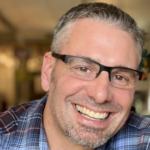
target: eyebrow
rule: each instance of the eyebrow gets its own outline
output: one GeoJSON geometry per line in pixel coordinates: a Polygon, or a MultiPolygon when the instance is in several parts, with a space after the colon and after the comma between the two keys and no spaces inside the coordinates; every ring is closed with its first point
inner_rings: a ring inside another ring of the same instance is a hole
{"type": "MultiPolygon", "coordinates": [[[[99,63],[99,62],[95,60],[90,58],[90,57],[83,56],[81,55],[76,56],[79,57],[83,58],[88,59],[97,63],[100,64],[102,63],[99,63]]],[[[107,66],[108,67],[121,67],[130,69],[134,69],[132,68],[130,68],[126,66],[122,65],[118,65],[114,66],[107,66]]],[[[107,65],[102,64],[102,65],[106,66],[107,65]]]]}

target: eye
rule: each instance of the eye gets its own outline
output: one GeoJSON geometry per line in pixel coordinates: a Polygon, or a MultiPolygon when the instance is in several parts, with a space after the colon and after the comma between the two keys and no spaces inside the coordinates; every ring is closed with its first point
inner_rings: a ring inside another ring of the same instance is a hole
{"type": "Polygon", "coordinates": [[[113,80],[120,81],[127,81],[129,80],[125,77],[121,75],[115,75],[111,78],[113,78],[113,80]]]}
{"type": "Polygon", "coordinates": [[[80,71],[89,73],[90,71],[90,69],[86,67],[79,67],[79,69],[80,71]]]}
{"type": "Polygon", "coordinates": [[[119,75],[116,75],[114,78],[118,80],[124,80],[124,77],[119,75]]]}

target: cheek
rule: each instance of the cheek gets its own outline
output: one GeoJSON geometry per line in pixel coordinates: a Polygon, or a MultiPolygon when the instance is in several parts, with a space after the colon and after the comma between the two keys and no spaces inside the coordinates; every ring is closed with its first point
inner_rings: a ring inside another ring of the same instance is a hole
{"type": "MultiPolygon", "coordinates": [[[[54,82],[50,83],[49,99],[49,103],[51,111],[54,117],[59,120],[58,118],[61,118],[62,121],[66,120],[67,122],[66,118],[70,118],[69,121],[71,118],[73,116],[69,115],[72,114],[67,112],[72,112],[72,108],[69,102],[68,104],[66,98],[69,96],[73,95],[83,90],[85,85],[84,81],[74,78],[66,74],[61,76],[58,75],[54,77],[54,82]]],[[[62,126],[64,125],[62,124],[61,124],[62,126]]]]}
{"type": "Polygon", "coordinates": [[[135,90],[133,89],[128,90],[116,89],[116,91],[113,91],[114,93],[115,102],[116,100],[117,102],[122,108],[124,112],[126,112],[130,110],[133,102],[134,96],[134,94],[135,90]]]}
{"type": "Polygon", "coordinates": [[[70,75],[69,74],[66,67],[63,65],[57,64],[57,66],[54,72],[54,80],[56,87],[55,89],[58,91],[60,92],[58,93],[65,94],[65,96],[69,96],[76,93],[81,90],[84,86],[85,85],[85,81],[75,78],[70,75]]]}
{"type": "Polygon", "coordinates": [[[57,81],[57,87],[59,91],[63,94],[64,94],[65,97],[70,96],[76,93],[78,93],[78,92],[83,90],[85,86],[86,82],[85,84],[85,81],[77,79],[68,75],[63,76],[65,77],[60,77],[57,81]]]}

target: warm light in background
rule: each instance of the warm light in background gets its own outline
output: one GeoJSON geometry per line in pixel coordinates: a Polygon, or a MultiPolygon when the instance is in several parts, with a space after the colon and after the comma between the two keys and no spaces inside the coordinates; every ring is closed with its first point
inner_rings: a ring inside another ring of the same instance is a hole
{"type": "Polygon", "coordinates": [[[9,67],[13,67],[15,64],[14,60],[9,56],[7,54],[0,52],[0,65],[3,65],[9,68],[9,67]]]}

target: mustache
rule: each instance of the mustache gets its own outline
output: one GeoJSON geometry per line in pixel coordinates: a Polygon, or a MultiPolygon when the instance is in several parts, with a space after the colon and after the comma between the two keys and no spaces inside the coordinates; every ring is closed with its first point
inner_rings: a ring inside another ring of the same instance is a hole
{"type": "Polygon", "coordinates": [[[85,96],[84,96],[80,94],[73,94],[75,95],[71,95],[66,98],[66,102],[70,102],[80,105],[87,107],[85,106],[91,106],[89,107],[99,110],[112,111],[114,112],[123,110],[122,109],[122,107],[117,103],[113,101],[105,100],[105,102],[101,103],[97,103],[95,99],[93,97],[85,96]]]}

